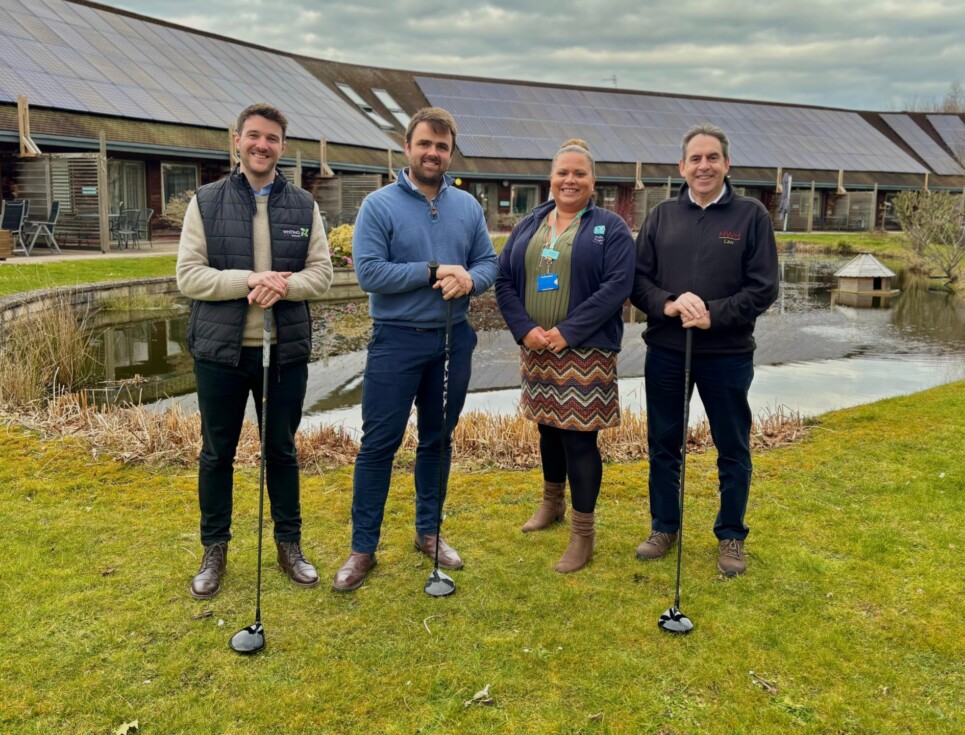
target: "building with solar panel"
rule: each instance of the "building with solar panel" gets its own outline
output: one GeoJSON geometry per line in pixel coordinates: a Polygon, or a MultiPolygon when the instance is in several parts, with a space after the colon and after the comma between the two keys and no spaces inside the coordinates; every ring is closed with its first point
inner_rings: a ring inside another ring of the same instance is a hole
{"type": "Polygon", "coordinates": [[[481,202],[492,230],[506,230],[547,195],[550,159],[566,138],[585,138],[597,160],[597,203],[620,213],[637,228],[649,210],[679,187],[679,139],[690,125],[709,122],[724,128],[731,140],[731,181],[740,192],[759,199],[776,215],[786,174],[790,174],[787,230],[870,230],[890,225],[888,200],[902,190],[927,188],[958,192],[965,186],[965,115],[884,113],[525,82],[501,81],[368,67],[295,56],[92,3],[67,0],[0,0],[0,179],[3,199],[28,200],[31,213],[48,211],[53,200],[60,202],[59,233],[66,246],[96,243],[104,217],[127,211],[151,212],[156,227],[173,199],[227,174],[234,163],[230,130],[239,111],[252,102],[269,101],[289,116],[288,149],[280,168],[293,182],[313,192],[330,225],[352,222],[364,195],[391,181],[404,162],[404,129],[413,111],[431,104],[452,111],[460,128],[450,173],[481,202]]]}

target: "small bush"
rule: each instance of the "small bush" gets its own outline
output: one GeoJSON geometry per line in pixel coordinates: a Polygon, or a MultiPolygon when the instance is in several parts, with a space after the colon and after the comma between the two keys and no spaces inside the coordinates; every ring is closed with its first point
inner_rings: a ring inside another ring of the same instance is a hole
{"type": "Polygon", "coordinates": [[[193,189],[174,195],[168,200],[164,213],[160,217],[161,221],[170,226],[177,229],[181,229],[183,225],[183,221],[189,204],[195,193],[193,189]]]}
{"type": "Polygon", "coordinates": [[[352,256],[352,245],[354,233],[354,225],[344,224],[332,229],[328,234],[328,239],[333,266],[338,267],[352,267],[353,263],[352,256]]]}

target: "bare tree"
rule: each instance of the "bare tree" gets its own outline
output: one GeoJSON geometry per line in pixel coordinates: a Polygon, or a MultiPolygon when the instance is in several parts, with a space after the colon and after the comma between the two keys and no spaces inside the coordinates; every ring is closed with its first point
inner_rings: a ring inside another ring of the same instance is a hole
{"type": "Polygon", "coordinates": [[[913,97],[911,101],[898,106],[898,111],[909,112],[936,113],[960,113],[965,112],[965,89],[959,81],[953,81],[942,99],[913,97]]]}
{"type": "Polygon", "coordinates": [[[895,213],[905,235],[918,259],[930,268],[938,268],[950,284],[958,280],[961,263],[965,257],[965,199],[965,195],[953,195],[946,192],[904,191],[893,200],[895,213]]]}

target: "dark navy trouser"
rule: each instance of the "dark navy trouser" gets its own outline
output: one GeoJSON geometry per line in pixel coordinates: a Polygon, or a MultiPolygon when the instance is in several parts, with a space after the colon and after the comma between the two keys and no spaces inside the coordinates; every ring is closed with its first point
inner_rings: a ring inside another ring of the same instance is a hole
{"type": "MultiPolygon", "coordinates": [[[[717,355],[693,355],[688,400],[695,385],[705,408],[718,457],[720,508],[713,530],[718,539],[745,539],[749,530],[744,522],[752,471],[750,452],[750,430],[752,417],[747,397],[753,377],[753,352],[737,354],[717,355]]],[[[678,496],[683,432],[684,378],[684,353],[648,345],[645,363],[645,384],[650,462],[649,489],[652,530],[671,533],[678,531],[680,525],[678,496]]]]}
{"type": "MultiPolygon", "coordinates": [[[[233,500],[233,465],[249,395],[253,395],[261,429],[263,372],[261,347],[243,347],[238,367],[196,359],[194,367],[202,425],[203,444],[199,464],[199,502],[201,513],[201,541],[205,546],[229,540],[233,500]]],[[[271,365],[269,369],[268,414],[266,442],[266,482],[275,539],[281,541],[301,541],[301,523],[298,463],[294,437],[301,419],[307,383],[307,361],[282,366],[280,380],[275,347],[272,347],[271,365]]]]}
{"type": "MultiPolygon", "coordinates": [[[[415,462],[415,530],[420,535],[435,533],[440,487],[440,452],[443,427],[442,410],[445,334],[444,328],[421,329],[375,324],[369,345],[362,390],[363,434],[354,470],[352,551],[373,554],[377,549],[391,477],[393,459],[401,443],[414,404],[417,410],[418,443],[415,462]]],[[[453,324],[445,428],[450,439],[464,405],[471,373],[471,356],[477,342],[475,332],[466,320],[453,324]]],[[[451,460],[451,444],[449,440],[443,463],[447,482],[451,460]]]]}

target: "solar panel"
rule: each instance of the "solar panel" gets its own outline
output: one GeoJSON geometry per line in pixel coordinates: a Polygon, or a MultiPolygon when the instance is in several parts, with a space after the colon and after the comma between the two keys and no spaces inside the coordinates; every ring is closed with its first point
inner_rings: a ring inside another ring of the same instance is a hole
{"type": "Polygon", "coordinates": [[[896,132],[915,152],[920,157],[929,165],[936,174],[943,175],[960,175],[965,172],[959,164],[953,159],[920,127],[906,114],[883,114],[881,116],[884,122],[896,132]]]}
{"type": "Polygon", "coordinates": [[[956,158],[961,162],[965,164],[965,122],[957,115],[928,115],[927,118],[956,158]]]}
{"type": "Polygon", "coordinates": [[[290,119],[290,136],[382,149],[400,150],[396,143],[291,58],[135,18],[130,18],[102,9],[56,0],[2,0],[0,11],[0,71],[0,101],[12,102],[25,93],[33,105],[140,119],[216,127],[229,125],[243,108],[258,100],[277,105],[290,119]]]}
{"type": "Polygon", "coordinates": [[[726,130],[731,140],[733,165],[749,167],[772,167],[923,173],[927,170],[865,121],[859,113],[740,102],[675,98],[642,93],[631,94],[608,91],[581,90],[417,76],[416,82],[431,104],[451,110],[460,126],[460,148],[466,156],[491,157],[491,147],[476,146],[477,134],[493,135],[488,130],[507,130],[513,124],[532,115],[513,100],[525,100],[544,123],[545,135],[526,137],[509,158],[539,158],[555,151],[564,140],[573,136],[599,142],[594,153],[600,161],[675,164],[679,158],[679,141],[689,126],[710,122],[726,130]]]}

